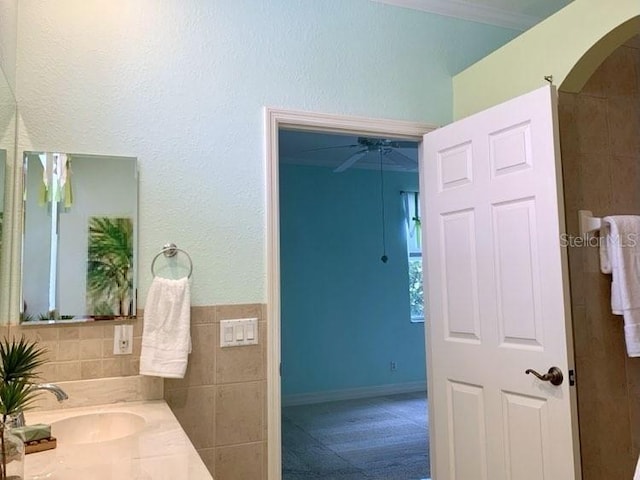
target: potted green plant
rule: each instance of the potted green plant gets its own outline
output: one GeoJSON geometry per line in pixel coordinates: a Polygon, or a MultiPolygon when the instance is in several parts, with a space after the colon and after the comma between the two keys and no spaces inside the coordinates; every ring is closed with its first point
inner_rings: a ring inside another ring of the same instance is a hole
{"type": "Polygon", "coordinates": [[[34,381],[37,377],[37,369],[44,364],[45,349],[38,346],[37,342],[28,340],[23,337],[18,340],[5,338],[0,343],[0,413],[2,417],[0,424],[0,480],[22,480],[24,476],[24,445],[20,439],[10,434],[10,425],[12,417],[30,406],[35,397],[34,381]]]}

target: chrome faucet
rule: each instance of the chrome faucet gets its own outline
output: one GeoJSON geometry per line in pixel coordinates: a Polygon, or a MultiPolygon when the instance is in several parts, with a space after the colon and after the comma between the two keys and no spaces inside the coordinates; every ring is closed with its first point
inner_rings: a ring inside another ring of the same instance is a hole
{"type": "Polygon", "coordinates": [[[59,402],[61,402],[68,399],[68,395],[62,389],[62,388],[55,384],[49,383],[43,383],[41,384],[37,384],[32,387],[32,390],[36,391],[41,390],[45,390],[50,392],[54,394],[59,402]]]}
{"type": "MultiPolygon", "coordinates": [[[[61,402],[68,399],[68,395],[58,385],[50,383],[35,384],[31,388],[32,391],[36,391],[45,390],[50,392],[54,394],[59,402],[61,402]]],[[[12,427],[20,427],[25,426],[25,420],[23,411],[19,411],[11,417],[10,423],[12,427]]]]}

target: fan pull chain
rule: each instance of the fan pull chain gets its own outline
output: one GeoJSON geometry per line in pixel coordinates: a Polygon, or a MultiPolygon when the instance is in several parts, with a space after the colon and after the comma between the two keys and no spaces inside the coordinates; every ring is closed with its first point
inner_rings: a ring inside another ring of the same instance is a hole
{"type": "Polygon", "coordinates": [[[388,257],[386,254],[386,247],[385,216],[384,191],[384,184],[383,161],[382,148],[379,148],[380,168],[381,205],[381,209],[382,233],[382,239],[383,255],[381,256],[381,260],[383,263],[387,263],[388,257]]]}

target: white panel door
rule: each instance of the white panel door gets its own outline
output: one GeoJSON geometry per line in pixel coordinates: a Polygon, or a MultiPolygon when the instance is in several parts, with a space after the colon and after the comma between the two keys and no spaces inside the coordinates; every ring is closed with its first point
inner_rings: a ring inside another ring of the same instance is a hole
{"type": "Polygon", "coordinates": [[[570,386],[569,373],[573,368],[566,256],[559,242],[564,226],[556,114],[556,91],[550,87],[545,87],[425,135],[420,173],[426,267],[425,279],[427,290],[431,400],[432,472],[434,480],[569,480],[580,478],[576,414],[575,387],[570,386]],[[564,381],[557,386],[524,373],[531,368],[544,375],[554,365],[564,373],[564,381]]]}

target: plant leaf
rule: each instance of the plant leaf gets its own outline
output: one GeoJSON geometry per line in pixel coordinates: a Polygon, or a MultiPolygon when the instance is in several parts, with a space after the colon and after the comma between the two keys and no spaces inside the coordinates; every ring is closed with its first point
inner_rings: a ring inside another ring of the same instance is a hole
{"type": "Polygon", "coordinates": [[[36,391],[33,389],[33,385],[24,380],[19,380],[6,383],[0,384],[0,413],[5,418],[28,408],[32,403],[35,398],[36,391]]]}
{"type": "Polygon", "coordinates": [[[36,370],[45,363],[44,355],[46,350],[38,346],[37,342],[25,340],[24,336],[19,340],[10,340],[6,338],[0,342],[0,380],[4,383],[8,383],[21,380],[28,382],[38,377],[36,370]]]}

